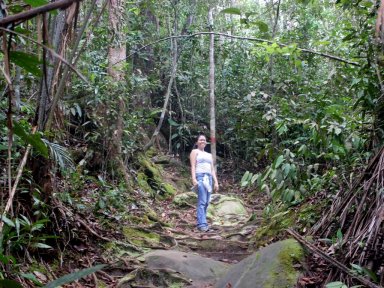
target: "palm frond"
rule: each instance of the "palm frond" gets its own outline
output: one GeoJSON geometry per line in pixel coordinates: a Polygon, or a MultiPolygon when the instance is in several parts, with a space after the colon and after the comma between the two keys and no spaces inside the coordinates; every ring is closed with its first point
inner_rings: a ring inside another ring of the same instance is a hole
{"type": "Polygon", "coordinates": [[[45,139],[42,139],[43,141],[47,146],[49,148],[50,154],[55,163],[63,170],[74,170],[75,166],[73,161],[71,157],[66,148],[56,143],[53,143],[45,139]]]}

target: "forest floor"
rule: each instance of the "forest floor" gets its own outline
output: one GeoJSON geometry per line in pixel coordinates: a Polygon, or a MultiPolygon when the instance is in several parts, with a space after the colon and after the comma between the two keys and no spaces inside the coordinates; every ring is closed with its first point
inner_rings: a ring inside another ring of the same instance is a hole
{"type": "MultiPolygon", "coordinates": [[[[132,216],[129,221],[124,221],[124,217],[113,211],[104,211],[102,217],[95,217],[91,215],[80,215],[76,217],[79,229],[76,240],[72,240],[69,248],[71,256],[66,259],[64,264],[65,270],[69,272],[79,268],[93,266],[99,263],[105,263],[109,264],[108,268],[64,287],[104,287],[99,283],[104,282],[107,287],[115,287],[121,278],[128,274],[143,268],[143,263],[136,260],[151,249],[167,249],[193,253],[222,262],[231,264],[236,263],[252,253],[255,249],[251,240],[253,232],[259,224],[264,206],[269,200],[264,196],[249,198],[246,190],[239,189],[240,185],[236,183],[232,173],[218,174],[220,187],[219,194],[230,195],[241,199],[250,215],[258,215],[251,221],[232,226],[211,225],[209,232],[199,232],[196,228],[196,209],[194,204],[187,204],[180,207],[173,203],[172,199],[160,200],[146,197],[138,193],[133,197],[142,198],[138,201],[146,204],[139,207],[127,207],[127,211],[131,216],[135,215],[138,220],[138,224],[132,223],[132,216]],[[148,234],[139,239],[135,236],[130,237],[126,234],[138,232],[148,234]],[[140,208],[149,206],[157,215],[148,214],[148,210],[140,208]],[[151,238],[160,236],[160,241],[152,242],[151,238]],[[149,221],[139,221],[139,219],[149,218],[149,221]],[[129,226],[137,231],[128,231],[129,226]],[[156,236],[150,233],[156,233],[156,236]]],[[[184,173],[181,173],[180,166],[166,165],[163,170],[164,181],[179,179],[189,182],[184,173]]],[[[86,190],[82,192],[82,201],[90,203],[94,202],[91,191],[97,189],[91,182],[86,190]]],[[[190,167],[183,167],[184,172],[190,167]]]]}
{"type": "MultiPolygon", "coordinates": [[[[262,214],[265,206],[269,200],[266,195],[250,195],[246,189],[241,189],[232,172],[219,174],[220,194],[235,196],[243,202],[251,217],[237,225],[226,226],[220,225],[211,225],[209,232],[199,232],[196,228],[196,209],[194,204],[177,205],[170,199],[160,200],[135,191],[133,197],[136,201],[125,205],[124,212],[112,207],[99,209],[97,214],[82,212],[77,209],[71,211],[65,207],[60,207],[66,215],[71,215],[72,228],[70,232],[71,238],[58,254],[65,257],[54,263],[45,256],[40,259],[40,268],[32,272],[38,280],[44,283],[69,273],[102,263],[109,266],[100,271],[64,286],[69,288],[90,287],[117,287],[122,278],[131,276],[131,282],[140,277],[147,279],[159,277],[157,273],[145,267],[142,256],[153,249],[174,250],[185,252],[191,252],[211,259],[230,264],[237,263],[255,251],[260,245],[254,242],[253,238],[255,231],[263,221],[262,214]],[[41,266],[45,266],[45,270],[42,274],[41,266]]],[[[181,170],[179,165],[166,165],[162,173],[165,181],[183,180],[189,183],[189,177],[184,173],[190,169],[184,166],[181,170]]],[[[95,183],[89,182],[80,193],[82,202],[94,207],[96,201],[94,196],[99,188],[95,183]]],[[[29,280],[25,280],[25,287],[34,287],[29,280]]],[[[148,282],[145,287],[157,287],[148,282]]],[[[134,285],[125,287],[140,287],[134,285]]]]}

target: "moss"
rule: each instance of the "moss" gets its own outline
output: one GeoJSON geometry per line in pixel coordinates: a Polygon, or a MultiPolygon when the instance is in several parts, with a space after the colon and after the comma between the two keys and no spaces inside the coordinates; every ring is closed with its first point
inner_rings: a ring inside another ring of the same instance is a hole
{"type": "Polygon", "coordinates": [[[304,251],[300,244],[296,240],[292,239],[287,239],[282,242],[284,246],[283,247],[278,255],[278,261],[282,266],[278,270],[274,269],[270,269],[271,273],[269,274],[268,281],[266,282],[264,287],[267,288],[277,287],[277,283],[281,287],[292,287],[292,284],[296,283],[298,276],[299,272],[294,268],[294,264],[302,262],[304,258],[304,251]]]}
{"type": "Polygon", "coordinates": [[[137,181],[139,186],[144,192],[151,193],[152,189],[149,185],[147,181],[147,177],[143,172],[139,172],[137,176],[137,181]]]}
{"type": "Polygon", "coordinates": [[[138,181],[139,186],[143,188],[143,190],[152,194],[152,196],[156,196],[164,199],[176,194],[176,189],[170,183],[166,183],[163,181],[162,170],[161,166],[155,164],[150,161],[145,154],[141,154],[138,158],[139,164],[142,171],[138,173],[138,181]]]}
{"type": "Polygon", "coordinates": [[[135,257],[139,255],[140,252],[137,251],[133,249],[123,245],[119,245],[115,242],[109,242],[105,244],[104,243],[103,248],[104,248],[103,255],[104,258],[114,260],[117,258],[120,258],[124,256],[131,256],[135,257]]]}
{"type": "Polygon", "coordinates": [[[123,220],[136,225],[143,224],[147,225],[148,224],[152,223],[152,221],[150,221],[146,215],[143,216],[129,215],[128,214],[123,216],[123,220]]]}
{"type": "Polygon", "coordinates": [[[129,241],[138,246],[145,246],[153,244],[158,244],[160,241],[160,235],[157,234],[152,232],[148,232],[143,230],[129,227],[124,227],[123,229],[123,233],[124,235],[129,241]]]}
{"type": "Polygon", "coordinates": [[[265,244],[272,238],[279,236],[284,230],[293,226],[295,222],[295,216],[292,210],[279,213],[275,214],[274,216],[270,218],[265,220],[263,225],[257,229],[254,235],[253,241],[257,247],[259,247],[265,244]]]}
{"type": "Polygon", "coordinates": [[[167,183],[163,183],[163,186],[165,190],[167,195],[172,195],[176,194],[176,190],[171,184],[167,183]]]}
{"type": "Polygon", "coordinates": [[[322,201],[318,201],[316,205],[311,204],[313,203],[307,202],[309,203],[304,203],[300,208],[299,206],[298,217],[297,222],[300,224],[301,228],[310,227],[312,227],[318,220],[322,214],[322,211],[326,208],[327,202],[326,198],[322,201]]]}

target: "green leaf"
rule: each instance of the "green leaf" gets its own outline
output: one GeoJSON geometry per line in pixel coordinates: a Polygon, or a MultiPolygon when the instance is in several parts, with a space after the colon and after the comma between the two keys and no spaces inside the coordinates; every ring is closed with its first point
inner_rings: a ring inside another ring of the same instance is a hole
{"type": "Polygon", "coordinates": [[[169,118],[168,121],[168,122],[170,125],[171,126],[176,126],[176,127],[180,125],[180,124],[169,118]]]}
{"type": "Polygon", "coordinates": [[[93,267],[84,269],[61,277],[49,283],[42,288],[52,288],[60,286],[74,281],[93,273],[98,271],[102,269],[107,265],[104,264],[100,264],[102,265],[97,265],[93,267]]]}
{"type": "Polygon", "coordinates": [[[31,5],[33,7],[37,7],[45,5],[49,3],[47,0],[24,0],[25,3],[31,5]]]}
{"type": "Polygon", "coordinates": [[[339,281],[335,282],[331,282],[325,285],[327,286],[324,287],[329,288],[349,288],[342,282],[339,281]]]}
{"type": "Polygon", "coordinates": [[[340,228],[338,229],[336,235],[337,233],[337,239],[341,242],[343,238],[343,235],[341,229],[340,228]]]}
{"type": "Polygon", "coordinates": [[[38,280],[34,274],[30,273],[22,273],[21,275],[23,278],[31,280],[34,284],[40,287],[41,285],[42,287],[42,283],[38,280]]]}
{"type": "Polygon", "coordinates": [[[227,8],[220,11],[220,13],[230,14],[241,15],[241,10],[237,8],[233,7],[229,8],[227,8]]]}
{"type": "Polygon", "coordinates": [[[14,124],[14,133],[19,136],[22,140],[31,145],[41,154],[45,157],[47,158],[48,156],[48,149],[44,143],[41,139],[39,134],[27,134],[22,126],[16,122],[14,124]]]}
{"type": "Polygon", "coordinates": [[[266,33],[264,32],[268,32],[269,29],[267,24],[265,22],[261,21],[254,21],[256,22],[252,22],[252,24],[256,25],[256,27],[257,25],[260,31],[266,33]]]}
{"type": "Polygon", "coordinates": [[[52,247],[44,243],[35,243],[31,245],[32,247],[44,249],[52,249],[52,247]]]}
{"type": "Polygon", "coordinates": [[[13,280],[3,279],[4,280],[0,280],[0,288],[23,288],[21,284],[18,282],[13,280]]]}
{"type": "Polygon", "coordinates": [[[277,159],[275,163],[274,168],[277,169],[281,164],[284,160],[284,156],[282,155],[280,155],[277,159]]]}
{"type": "Polygon", "coordinates": [[[15,225],[13,221],[8,218],[7,218],[4,214],[1,218],[2,221],[6,224],[11,227],[15,227],[15,225]]]}
{"type": "Polygon", "coordinates": [[[10,54],[10,61],[20,67],[24,69],[34,75],[38,77],[42,75],[41,67],[40,66],[43,62],[36,57],[36,56],[22,52],[18,51],[11,51],[10,54]]]}

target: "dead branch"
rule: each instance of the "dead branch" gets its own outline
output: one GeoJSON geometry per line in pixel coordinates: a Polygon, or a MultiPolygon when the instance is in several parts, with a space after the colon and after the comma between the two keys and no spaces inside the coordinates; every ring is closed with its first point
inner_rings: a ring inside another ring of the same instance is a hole
{"type": "Polygon", "coordinates": [[[290,234],[297,240],[307,248],[311,252],[316,254],[335,267],[340,270],[352,277],[356,279],[365,285],[371,288],[379,288],[381,287],[373,283],[367,279],[357,275],[350,270],[352,269],[350,269],[340,262],[330,256],[309,242],[303,237],[293,230],[287,228],[287,232],[290,234]]]}
{"type": "Polygon", "coordinates": [[[108,242],[112,239],[109,239],[105,237],[98,234],[81,219],[79,218],[77,218],[77,220],[80,224],[84,226],[85,229],[98,238],[108,242]]]}
{"type": "Polygon", "coordinates": [[[28,10],[30,11],[23,12],[13,15],[8,16],[0,20],[0,27],[8,27],[8,25],[13,24],[13,26],[16,26],[23,22],[36,16],[57,9],[64,9],[76,2],[83,1],[81,0],[60,0],[62,1],[58,1],[51,3],[35,8],[28,10]]]}

